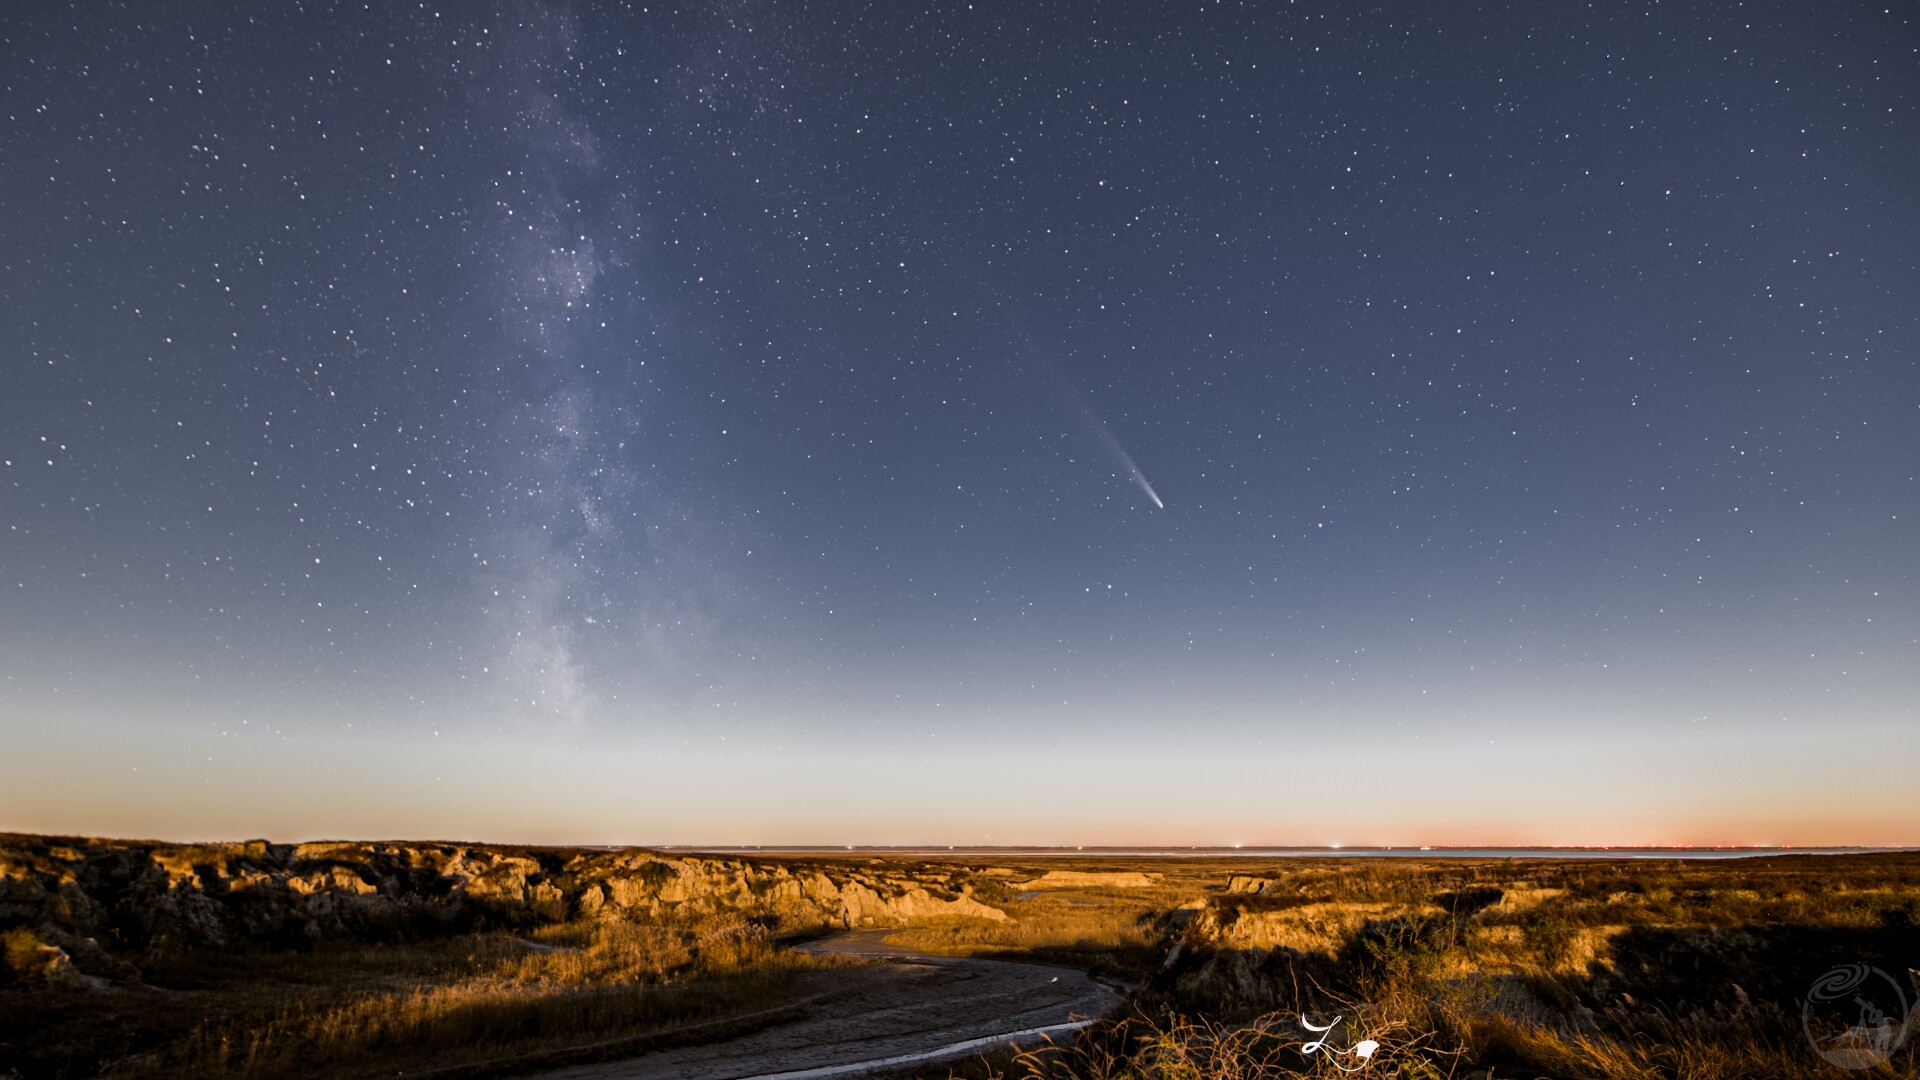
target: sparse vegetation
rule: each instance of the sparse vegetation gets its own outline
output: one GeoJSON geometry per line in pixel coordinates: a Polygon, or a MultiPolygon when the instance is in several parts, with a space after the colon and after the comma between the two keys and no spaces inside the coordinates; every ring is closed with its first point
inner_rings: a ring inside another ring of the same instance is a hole
{"type": "Polygon", "coordinates": [[[1556,912],[1551,910],[1540,910],[1533,913],[1522,925],[1522,938],[1532,951],[1534,960],[1545,973],[1555,971],[1567,960],[1574,937],[1574,928],[1556,912]]]}
{"type": "MultiPolygon", "coordinates": [[[[423,899],[349,924],[346,939],[276,934],[228,947],[191,946],[175,920],[135,934],[141,894],[119,894],[99,939],[0,912],[0,1075],[347,1076],[431,1068],[497,1074],[578,1060],[611,1059],[769,1025],[834,979],[833,962],[784,948],[799,892],[842,881],[851,905],[912,900],[889,941],[929,952],[1066,964],[1127,984],[1129,1014],[1066,1045],[1008,1053],[957,1071],[970,1076],[1094,1080],[1332,1075],[1334,1063],[1299,1049],[1312,1038],[1299,1020],[1343,1018],[1330,1047],[1374,1040],[1366,1075],[1679,1078],[1920,1075],[1911,1041],[1885,1066],[1851,1075],[1816,1058],[1800,1028],[1799,995],[1835,963],[1867,962],[1904,979],[1920,955],[1920,856],[1778,857],[1716,862],[1543,860],[1123,860],[1060,857],[938,861],[805,858],[747,864],[630,856],[623,886],[592,858],[519,850],[526,904],[443,915],[431,877],[415,882],[423,899]],[[960,903],[989,905],[1007,918],[941,913],[960,903]]],[[[356,896],[377,875],[342,855],[324,871],[356,896]]],[[[258,898],[225,896],[225,910],[264,919],[258,898]]]]}
{"type": "MultiPolygon", "coordinates": [[[[957,1074],[1023,1080],[1187,1078],[1205,1080],[1332,1074],[1357,1064],[1299,1052],[1315,1035],[1300,1026],[1301,1016],[1345,1019],[1344,1045],[1374,1039],[1365,1074],[1402,1077],[1503,1076],[1686,1080],[1920,1075],[1913,1042],[1876,1070],[1850,1073],[1817,1058],[1801,1030],[1798,1000],[1812,980],[1839,962],[1866,962],[1904,977],[1920,949],[1908,906],[1920,893],[1920,857],[1789,857],[1716,862],[1488,861],[1303,862],[1257,868],[1232,864],[1239,880],[1262,874],[1260,892],[1216,893],[1227,869],[1188,864],[1162,882],[1165,897],[1206,895],[1204,909],[1168,925],[1170,943],[1157,970],[1142,971],[1135,1016],[1091,1032],[1071,1047],[1041,1048],[957,1074]]],[[[1108,925],[1131,925],[1116,907],[1108,925]]]]}
{"type": "Polygon", "coordinates": [[[1168,899],[1157,892],[1133,896],[1146,890],[1084,890],[1011,895],[1002,903],[1013,918],[1003,922],[978,919],[944,919],[907,927],[888,937],[888,943],[938,955],[963,955],[1058,964],[1121,979],[1133,979],[1163,951],[1165,932],[1154,902],[1168,899]]]}
{"type": "Polygon", "coordinates": [[[274,1076],[318,1068],[332,1075],[349,1075],[376,1061],[382,1075],[411,1064],[423,1067],[541,1057],[540,1052],[591,1044],[628,1054],[682,1035],[737,1031],[756,1013],[776,1009],[800,993],[796,975],[832,962],[771,946],[761,929],[735,917],[677,925],[644,925],[625,922],[576,923],[545,927],[524,939],[495,934],[450,944],[467,946],[463,962],[450,956],[437,970],[369,983],[350,951],[328,965],[343,977],[333,985],[304,986],[286,993],[270,1016],[205,1023],[160,1061],[160,1071],[188,1076],[274,1076]]]}
{"type": "Polygon", "coordinates": [[[13,991],[0,1004],[7,1018],[0,1028],[16,1067],[31,1075],[280,1076],[294,1074],[353,1076],[486,1064],[554,1062],[629,1055],[684,1039],[711,1038],[766,1022],[805,991],[804,975],[851,961],[800,954],[769,942],[764,929],[736,915],[651,925],[621,920],[556,924],[521,935],[499,930],[410,945],[330,945],[303,952],[252,950],[221,955],[187,954],[149,971],[150,984],[105,994],[52,987],[13,991]]]}

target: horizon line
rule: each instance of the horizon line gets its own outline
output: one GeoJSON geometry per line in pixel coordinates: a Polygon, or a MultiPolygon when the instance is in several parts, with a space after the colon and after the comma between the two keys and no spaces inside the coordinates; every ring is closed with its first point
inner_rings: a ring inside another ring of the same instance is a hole
{"type": "Polygon", "coordinates": [[[1920,844],[1767,844],[1726,842],[1662,844],[1611,843],[1533,844],[1516,843],[1442,844],[1106,844],[816,843],[746,843],[628,842],[618,843],[501,841],[466,838],[370,838],[328,837],[283,841],[257,836],[222,839],[166,839],[158,837],[106,836],[66,832],[44,833],[0,829],[0,836],[109,843],[196,846],[262,843],[274,846],[333,844],[452,845],[510,848],[545,848],[608,851],[643,850],[692,854],[713,853],[815,854],[854,853],[1005,853],[1164,856],[1192,854],[1240,855],[1281,854],[1357,855],[1375,853],[1432,854],[1500,852],[1557,853],[1655,852],[1660,853],[1716,852],[1767,853],[1826,852],[1882,853],[1920,851],[1920,844]]]}

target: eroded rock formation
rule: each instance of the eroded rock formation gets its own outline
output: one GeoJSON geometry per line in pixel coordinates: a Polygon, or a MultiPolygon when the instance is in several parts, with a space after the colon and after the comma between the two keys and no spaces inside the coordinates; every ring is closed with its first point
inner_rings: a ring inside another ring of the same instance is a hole
{"type": "Polygon", "coordinates": [[[177,844],[0,835],[0,934],[8,935],[0,978],[122,980],[136,978],[142,958],[164,950],[238,946],[299,947],[327,940],[406,940],[494,927],[519,927],[574,918],[663,918],[733,909],[780,931],[898,925],[941,915],[1002,920],[1006,913],[975,898],[965,870],[674,855],[635,849],[606,851],[424,843],[177,844]]]}

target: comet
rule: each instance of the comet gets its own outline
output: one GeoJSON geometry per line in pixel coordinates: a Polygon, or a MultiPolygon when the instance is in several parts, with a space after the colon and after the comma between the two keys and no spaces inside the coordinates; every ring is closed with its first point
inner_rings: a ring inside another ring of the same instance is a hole
{"type": "Polygon", "coordinates": [[[1136,484],[1158,509],[1165,510],[1165,505],[1148,479],[1118,440],[1090,408],[1082,404],[1084,417],[1118,464],[1124,468],[1136,484]]]}
{"type": "Polygon", "coordinates": [[[1135,461],[1094,410],[1090,402],[1049,363],[1048,370],[1063,393],[1077,409],[1083,421],[1116,462],[1159,510],[1165,510],[1165,504],[1135,461]]]}

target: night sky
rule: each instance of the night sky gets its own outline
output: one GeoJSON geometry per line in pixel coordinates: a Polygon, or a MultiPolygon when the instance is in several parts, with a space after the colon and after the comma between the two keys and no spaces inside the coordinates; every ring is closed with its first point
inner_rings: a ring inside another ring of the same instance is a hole
{"type": "Polygon", "coordinates": [[[690,843],[1920,843],[1920,27],[1905,4],[900,3],[60,5],[28,1],[0,14],[0,828],[172,837],[337,836],[690,843]]]}

